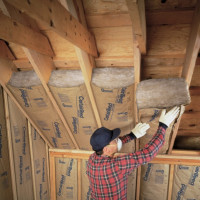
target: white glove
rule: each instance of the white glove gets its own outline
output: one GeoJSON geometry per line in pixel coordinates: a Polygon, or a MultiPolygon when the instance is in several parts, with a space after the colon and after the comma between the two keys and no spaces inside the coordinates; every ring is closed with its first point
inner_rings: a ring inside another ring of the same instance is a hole
{"type": "Polygon", "coordinates": [[[139,123],[134,127],[136,128],[132,129],[132,133],[137,137],[135,138],[139,138],[145,135],[147,130],[150,128],[149,124],[143,123],[139,123]]]}
{"type": "Polygon", "coordinates": [[[163,109],[160,117],[159,122],[161,122],[167,126],[169,127],[169,126],[176,117],[177,117],[180,110],[180,108],[176,106],[177,107],[172,108],[171,110],[166,113],[166,109],[163,109]]]}

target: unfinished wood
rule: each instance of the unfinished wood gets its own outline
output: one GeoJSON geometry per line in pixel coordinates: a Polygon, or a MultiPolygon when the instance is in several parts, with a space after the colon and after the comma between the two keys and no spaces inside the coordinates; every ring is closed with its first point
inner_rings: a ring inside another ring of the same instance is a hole
{"type": "Polygon", "coordinates": [[[170,171],[169,178],[168,193],[168,200],[171,200],[172,195],[173,185],[174,171],[174,164],[173,164],[171,165],[170,166],[170,171]]]}
{"type": "Polygon", "coordinates": [[[51,200],[56,200],[56,187],[55,185],[56,181],[56,177],[55,172],[56,174],[55,169],[55,158],[51,156],[50,157],[50,176],[51,190],[51,200]]]}
{"type": "Polygon", "coordinates": [[[36,200],[36,195],[37,197],[36,192],[36,187],[35,172],[34,160],[33,153],[33,146],[32,142],[31,129],[31,125],[29,121],[28,122],[28,137],[29,141],[30,153],[31,164],[32,174],[32,178],[33,190],[34,200],[36,200]]]}
{"type": "MultiPolygon", "coordinates": [[[[45,90],[49,98],[58,114],[66,129],[69,136],[76,148],[79,148],[77,143],[67,123],[61,110],[58,105],[49,88],[47,84],[51,74],[51,72],[54,68],[53,64],[53,60],[50,57],[46,56],[43,55],[36,52],[35,51],[24,48],[24,50],[32,65],[37,74],[40,79],[45,90]]],[[[66,133],[65,135],[67,135],[66,133]]]]}
{"type": "Polygon", "coordinates": [[[136,200],[140,200],[140,186],[141,182],[140,184],[141,180],[141,167],[140,165],[137,169],[137,178],[136,182],[137,180],[136,185],[136,200]]]}
{"type": "Polygon", "coordinates": [[[88,30],[77,21],[58,1],[51,1],[51,2],[46,0],[41,2],[40,0],[34,0],[33,2],[29,3],[28,4],[26,0],[7,0],[10,4],[17,8],[41,23],[48,29],[50,29],[54,31],[62,37],[69,41],[76,46],[77,46],[93,56],[97,56],[97,51],[94,37],[90,34],[88,30]]]}
{"type": "Polygon", "coordinates": [[[11,19],[5,15],[1,13],[0,14],[0,21],[1,25],[0,32],[0,37],[5,40],[9,42],[12,42],[28,48],[33,49],[43,54],[50,55],[48,56],[53,56],[53,52],[51,48],[47,38],[43,35],[42,34],[31,29],[30,28],[23,25],[16,21],[11,19]]]}
{"type": "Polygon", "coordinates": [[[4,90],[4,100],[5,112],[6,124],[7,132],[8,142],[8,146],[9,152],[8,150],[9,156],[10,165],[11,175],[12,192],[12,194],[13,200],[17,200],[17,191],[16,182],[15,171],[14,160],[13,151],[12,140],[11,131],[10,116],[8,104],[8,97],[6,92],[4,90]]]}
{"type": "Polygon", "coordinates": [[[0,76],[0,83],[3,87],[6,92],[11,98],[20,110],[31,123],[41,136],[50,147],[52,147],[52,146],[46,138],[42,133],[40,130],[26,112],[18,102],[12,93],[11,93],[6,84],[7,84],[11,77],[12,73],[12,69],[13,63],[11,61],[0,59],[0,67],[1,71],[0,76]]]}
{"type": "Polygon", "coordinates": [[[81,167],[82,169],[81,163],[82,165],[81,161],[82,163],[81,159],[78,159],[77,167],[78,181],[78,200],[82,200],[82,186],[81,188],[82,183],[82,179],[81,176],[82,178],[81,169],[82,171],[81,167]]]}
{"type": "Polygon", "coordinates": [[[198,62],[198,59],[197,58],[195,69],[194,67],[194,72],[193,73],[191,82],[190,86],[200,86],[200,63],[197,63],[200,62],[199,60],[198,62]]]}
{"type": "Polygon", "coordinates": [[[194,156],[199,156],[200,155],[200,151],[188,150],[173,150],[172,153],[172,155],[181,155],[179,156],[183,155],[194,156]]]}
{"type": "Polygon", "coordinates": [[[29,70],[33,69],[33,68],[29,60],[27,59],[17,59],[19,60],[14,60],[13,62],[16,66],[17,68],[21,69],[25,69],[29,70]]]}
{"type": "Polygon", "coordinates": [[[184,65],[183,66],[182,77],[184,77],[189,85],[191,85],[190,84],[194,70],[195,65],[198,54],[200,47],[200,9],[200,1],[197,1],[196,8],[194,13],[190,36],[188,43],[187,48],[184,65]]]}
{"type": "Polygon", "coordinates": [[[133,33],[136,41],[137,41],[140,51],[142,54],[146,54],[146,26],[145,9],[144,0],[138,0],[134,1],[130,0],[126,0],[127,5],[132,23],[133,29],[133,33]]]}
{"type": "Polygon", "coordinates": [[[0,40],[0,57],[6,59],[11,60],[15,60],[15,58],[13,54],[11,52],[6,44],[3,40],[0,40]]]}

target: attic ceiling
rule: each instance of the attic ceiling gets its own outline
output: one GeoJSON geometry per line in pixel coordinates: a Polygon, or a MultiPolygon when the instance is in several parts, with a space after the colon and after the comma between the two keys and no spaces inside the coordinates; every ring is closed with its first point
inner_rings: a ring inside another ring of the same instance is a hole
{"type": "MultiPolygon", "coordinates": [[[[168,0],[164,1],[156,0],[144,0],[145,9],[137,1],[121,0],[114,1],[112,0],[76,0],[74,5],[69,1],[62,1],[51,3],[47,1],[37,8],[39,1],[11,0],[0,0],[0,6],[1,10],[0,17],[2,24],[0,34],[1,42],[0,57],[10,62],[1,67],[0,83],[8,93],[12,96],[12,94],[6,85],[11,75],[14,71],[28,71],[33,70],[37,73],[50,100],[62,121],[65,121],[64,116],[48,88],[47,84],[52,70],[71,69],[81,69],[83,74],[87,91],[89,97],[96,122],[98,127],[102,125],[92,88],[90,83],[92,78],[92,69],[110,67],[126,68],[134,67],[135,85],[140,81],[148,79],[179,77],[185,77],[190,87],[191,103],[188,105],[177,128],[177,133],[175,147],[183,149],[191,149],[195,147],[185,142],[188,141],[200,138],[200,56],[199,58],[200,36],[199,10],[200,5],[199,1],[177,0],[168,0]],[[66,11],[66,7],[74,17],[74,18],[66,11]],[[74,27],[69,29],[66,25],[70,25],[74,27]],[[181,72],[186,69],[185,75],[181,72]],[[63,9],[60,8],[61,4],[63,9]]],[[[71,133],[69,136],[77,149],[76,140],[71,133]]],[[[71,132],[69,127],[65,122],[64,125],[68,132],[71,132]]]]}

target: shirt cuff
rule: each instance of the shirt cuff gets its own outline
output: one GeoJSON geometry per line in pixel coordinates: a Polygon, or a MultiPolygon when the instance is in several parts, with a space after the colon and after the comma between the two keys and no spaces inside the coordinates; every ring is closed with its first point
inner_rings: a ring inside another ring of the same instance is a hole
{"type": "Polygon", "coordinates": [[[129,133],[128,136],[130,136],[131,140],[135,139],[136,137],[133,132],[129,133]]]}
{"type": "Polygon", "coordinates": [[[159,122],[159,127],[161,127],[165,129],[165,130],[169,127],[167,125],[161,122],[159,122]]]}

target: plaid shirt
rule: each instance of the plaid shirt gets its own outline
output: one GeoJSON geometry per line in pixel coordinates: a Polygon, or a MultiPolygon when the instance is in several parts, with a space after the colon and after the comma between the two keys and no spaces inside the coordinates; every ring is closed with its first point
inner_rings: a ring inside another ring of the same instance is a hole
{"type": "MultiPolygon", "coordinates": [[[[127,189],[128,175],[137,167],[151,161],[155,157],[157,153],[164,143],[166,129],[165,125],[160,123],[157,132],[148,144],[146,144],[144,148],[134,153],[129,153],[125,155],[119,156],[112,158],[108,156],[100,156],[95,153],[91,155],[88,161],[87,170],[87,174],[89,179],[90,185],[91,195],[91,199],[100,200],[123,200],[127,199],[127,189]]],[[[124,136],[120,138],[123,144],[128,142],[135,138],[132,133],[124,136]]]]}

